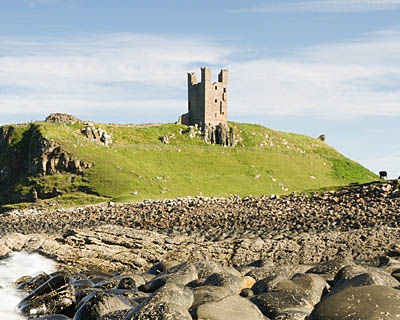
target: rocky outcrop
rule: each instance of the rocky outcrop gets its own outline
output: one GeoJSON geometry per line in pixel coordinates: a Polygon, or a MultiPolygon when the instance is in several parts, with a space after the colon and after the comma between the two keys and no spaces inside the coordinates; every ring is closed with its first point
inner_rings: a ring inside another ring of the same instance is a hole
{"type": "Polygon", "coordinates": [[[0,155],[7,158],[8,161],[1,163],[0,174],[2,178],[0,182],[10,182],[18,176],[22,174],[31,175],[48,175],[67,172],[72,173],[79,174],[91,166],[89,162],[79,160],[67,152],[62,149],[60,145],[43,137],[37,125],[33,124],[24,132],[22,140],[16,145],[11,146],[9,140],[15,128],[11,126],[0,128],[0,155]]]}
{"type": "Polygon", "coordinates": [[[81,133],[87,138],[93,141],[94,142],[102,144],[106,146],[109,146],[112,142],[112,135],[107,133],[106,131],[100,128],[96,128],[94,124],[88,122],[84,124],[86,125],[82,130],[81,128],[81,133]]]}
{"type": "Polygon", "coordinates": [[[82,174],[83,170],[90,168],[91,164],[86,161],[80,160],[70,154],[61,148],[61,146],[54,142],[43,138],[39,131],[35,130],[32,130],[32,143],[30,147],[30,151],[27,155],[26,166],[26,171],[28,175],[51,175],[61,173],[67,173],[82,174]]]}
{"type": "Polygon", "coordinates": [[[90,168],[91,164],[87,161],[78,159],[71,154],[62,149],[60,145],[55,142],[45,138],[40,131],[40,127],[35,124],[31,124],[23,130],[13,126],[0,127],[0,191],[2,195],[9,193],[7,196],[8,203],[24,201],[33,201],[44,196],[46,198],[59,195],[58,191],[44,194],[32,188],[28,193],[21,194],[12,190],[14,183],[29,176],[52,175],[61,173],[82,174],[84,170],[90,168]],[[22,132],[22,136],[15,140],[17,135],[15,130],[22,132]]]}
{"type": "Polygon", "coordinates": [[[15,130],[14,126],[5,126],[0,128],[0,185],[8,182],[14,178],[16,173],[21,166],[24,166],[24,160],[23,155],[18,148],[12,148],[10,145],[10,140],[15,130]]]}
{"type": "Polygon", "coordinates": [[[188,132],[191,139],[198,136],[206,142],[210,144],[218,144],[224,146],[235,146],[238,140],[234,128],[230,127],[220,124],[216,126],[206,126],[203,128],[199,127],[197,124],[193,126],[189,126],[188,132]]]}
{"type": "Polygon", "coordinates": [[[15,130],[14,127],[10,126],[3,126],[5,127],[0,127],[0,154],[3,154],[6,150],[9,144],[9,140],[12,133],[15,130]]]}
{"type": "Polygon", "coordinates": [[[72,115],[61,113],[51,113],[45,120],[46,122],[61,123],[70,124],[81,123],[82,121],[72,115]]]}
{"type": "Polygon", "coordinates": [[[224,146],[235,146],[236,144],[236,136],[233,128],[220,124],[220,125],[209,127],[206,126],[203,132],[203,136],[204,140],[208,143],[214,144],[218,144],[224,146]]]}

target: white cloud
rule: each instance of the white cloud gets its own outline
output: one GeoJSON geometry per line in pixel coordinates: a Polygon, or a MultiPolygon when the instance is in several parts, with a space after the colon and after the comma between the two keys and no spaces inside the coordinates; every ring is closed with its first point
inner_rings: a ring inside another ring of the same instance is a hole
{"type": "Polygon", "coordinates": [[[3,48],[0,58],[0,118],[11,115],[28,115],[41,118],[47,113],[57,111],[88,115],[89,111],[99,113],[114,109],[116,113],[128,110],[145,110],[149,116],[149,122],[152,113],[162,114],[164,110],[171,110],[174,118],[185,111],[186,103],[181,92],[186,96],[186,72],[197,68],[201,64],[211,65],[224,63],[231,50],[212,41],[197,37],[188,38],[168,36],[156,36],[136,34],[110,34],[98,36],[89,36],[78,39],[65,39],[43,38],[34,39],[14,38],[0,38],[0,47],[3,48]]]}
{"type": "MultiPolygon", "coordinates": [[[[164,116],[167,121],[186,111],[186,71],[197,71],[201,65],[230,68],[229,109],[230,117],[236,119],[247,118],[262,122],[274,115],[285,116],[318,116],[341,119],[380,115],[400,116],[400,56],[399,31],[387,30],[345,43],[338,43],[308,47],[283,57],[266,57],[249,61],[229,61],[230,53],[240,57],[241,48],[226,48],[222,42],[196,37],[158,36],[125,33],[82,37],[77,39],[36,38],[38,39],[0,37],[2,52],[0,59],[0,123],[17,118],[41,119],[50,112],[69,112],[89,118],[91,112],[97,115],[113,110],[115,115],[129,112],[130,116],[140,112],[148,123],[156,116],[164,116]]],[[[128,122],[136,122],[135,117],[123,119],[128,122]]]]}
{"type": "Polygon", "coordinates": [[[265,58],[253,61],[234,63],[230,66],[231,71],[230,110],[239,115],[250,112],[267,117],[271,115],[318,116],[334,117],[338,118],[381,115],[394,116],[400,116],[400,45],[397,40],[399,34],[395,32],[379,33],[379,36],[372,34],[365,38],[348,43],[342,43],[309,47],[293,55],[280,58],[265,58]]]}
{"type": "Polygon", "coordinates": [[[308,1],[276,1],[272,3],[269,3],[254,7],[228,10],[229,13],[279,13],[302,12],[312,12],[341,13],[381,11],[397,10],[400,9],[400,0],[310,0],[308,1]]]}

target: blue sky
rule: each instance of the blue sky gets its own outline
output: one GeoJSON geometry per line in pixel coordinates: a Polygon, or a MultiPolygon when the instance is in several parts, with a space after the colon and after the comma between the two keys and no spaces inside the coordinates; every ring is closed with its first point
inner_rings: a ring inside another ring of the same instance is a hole
{"type": "Polygon", "coordinates": [[[347,156],[358,161],[375,172],[386,169],[391,177],[400,176],[400,151],[399,132],[400,108],[400,0],[288,0],[230,1],[150,0],[145,1],[111,0],[0,0],[0,124],[20,122],[42,119],[51,112],[71,113],[83,119],[119,123],[174,122],[186,109],[186,71],[198,71],[204,65],[214,68],[214,80],[219,68],[229,68],[229,119],[237,121],[259,123],[271,128],[314,136],[326,134],[328,143],[347,156]]]}

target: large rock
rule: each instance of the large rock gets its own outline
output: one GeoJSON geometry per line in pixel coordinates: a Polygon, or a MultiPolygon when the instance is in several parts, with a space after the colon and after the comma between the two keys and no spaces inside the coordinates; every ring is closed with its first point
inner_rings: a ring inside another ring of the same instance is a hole
{"type": "Polygon", "coordinates": [[[219,301],[210,302],[200,305],[197,309],[195,313],[196,319],[201,320],[245,320],[263,320],[265,319],[263,315],[257,307],[246,299],[241,297],[235,296],[229,296],[219,301]]]}
{"type": "Polygon", "coordinates": [[[99,291],[95,291],[90,294],[81,301],[77,311],[74,316],[73,320],[95,320],[112,312],[124,310],[128,310],[132,308],[137,305],[133,304],[127,299],[123,297],[99,291]]]}
{"type": "Polygon", "coordinates": [[[241,290],[241,280],[240,275],[232,273],[227,271],[222,271],[224,272],[211,274],[204,282],[203,285],[206,286],[217,286],[224,287],[231,291],[234,294],[239,294],[241,290]]]}
{"type": "Polygon", "coordinates": [[[75,117],[75,116],[63,113],[51,113],[50,115],[46,117],[45,121],[48,122],[59,123],[72,124],[79,123],[82,121],[75,117]]]}
{"type": "Polygon", "coordinates": [[[82,129],[81,128],[81,133],[87,138],[95,142],[108,146],[112,143],[112,135],[108,133],[104,130],[100,128],[95,128],[94,124],[88,123],[88,125],[82,129]]]}
{"type": "Polygon", "coordinates": [[[198,279],[197,271],[194,265],[189,263],[183,263],[166,270],[165,272],[148,282],[140,288],[145,292],[153,292],[167,283],[171,282],[172,283],[181,285],[185,285],[189,283],[198,279]]]}
{"type": "Polygon", "coordinates": [[[41,285],[19,303],[17,307],[18,311],[25,316],[33,316],[38,317],[56,314],[62,314],[69,311],[70,309],[74,307],[75,301],[75,290],[71,283],[71,281],[69,277],[62,275],[57,275],[41,285]]]}
{"type": "Polygon", "coordinates": [[[324,278],[325,279],[331,281],[335,278],[336,273],[342,268],[349,265],[354,265],[354,261],[350,259],[333,259],[335,260],[330,260],[322,262],[313,267],[307,271],[307,273],[311,273],[318,274],[324,278]]]}
{"type": "Polygon", "coordinates": [[[282,281],[286,280],[289,281],[287,278],[281,275],[273,275],[255,282],[255,283],[251,288],[252,290],[255,295],[262,294],[268,292],[273,291],[276,285],[282,281]]]}
{"type": "Polygon", "coordinates": [[[196,261],[195,265],[198,275],[198,280],[199,282],[203,282],[211,275],[215,273],[219,273],[223,272],[224,269],[222,265],[214,261],[206,260],[202,260],[197,262],[196,261]]]}
{"type": "Polygon", "coordinates": [[[265,316],[273,318],[284,312],[289,311],[293,311],[302,312],[308,314],[312,311],[313,305],[305,298],[303,293],[299,293],[287,292],[284,291],[280,292],[270,292],[255,296],[250,299],[261,311],[265,316]]]}
{"type": "Polygon", "coordinates": [[[345,289],[321,301],[316,307],[309,318],[309,320],[360,320],[375,320],[379,319],[390,320],[395,320],[400,318],[400,291],[394,289],[386,286],[381,286],[373,285],[371,286],[353,287],[345,289]]]}
{"type": "Polygon", "coordinates": [[[310,269],[305,266],[295,265],[270,265],[266,265],[261,267],[256,267],[246,273],[246,276],[249,276],[253,278],[257,281],[268,278],[275,278],[279,276],[290,279],[294,274],[305,271],[305,270],[310,269]]]}
{"type": "Polygon", "coordinates": [[[187,287],[186,287],[170,282],[165,285],[154,293],[146,300],[145,304],[150,304],[165,302],[171,302],[175,304],[183,306],[185,309],[189,309],[192,306],[194,299],[192,291],[187,287]]]}
{"type": "Polygon", "coordinates": [[[39,287],[44,283],[50,279],[52,278],[52,276],[45,273],[41,273],[33,277],[23,277],[17,280],[15,283],[18,290],[23,290],[29,292],[31,292],[39,287]]]}
{"type": "Polygon", "coordinates": [[[202,304],[208,303],[211,302],[219,301],[226,297],[231,295],[232,294],[231,290],[228,289],[224,287],[212,286],[200,286],[202,287],[193,288],[192,290],[194,298],[194,301],[192,307],[194,308],[202,304]]]}
{"type": "Polygon", "coordinates": [[[160,302],[153,304],[147,304],[141,308],[135,309],[129,313],[123,320],[193,320],[189,313],[185,308],[180,305],[175,304],[171,302],[160,302]]]}
{"type": "Polygon", "coordinates": [[[329,294],[330,295],[335,294],[340,291],[352,287],[356,287],[372,285],[378,285],[383,286],[396,287],[400,285],[400,283],[393,277],[385,272],[378,270],[370,270],[363,273],[356,275],[352,278],[348,279],[343,279],[343,278],[336,283],[329,294]]]}
{"type": "Polygon", "coordinates": [[[295,276],[290,280],[284,280],[277,283],[274,288],[274,291],[291,293],[298,294],[302,294],[304,298],[314,305],[320,301],[323,294],[325,290],[329,289],[329,286],[323,278],[315,274],[300,274],[295,276]]]}

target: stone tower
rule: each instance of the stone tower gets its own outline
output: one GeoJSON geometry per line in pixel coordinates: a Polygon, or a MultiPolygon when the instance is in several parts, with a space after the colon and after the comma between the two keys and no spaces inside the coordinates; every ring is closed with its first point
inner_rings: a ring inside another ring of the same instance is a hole
{"type": "Polygon", "coordinates": [[[197,125],[204,130],[207,127],[214,127],[219,125],[224,126],[228,126],[227,117],[227,96],[228,70],[224,69],[220,71],[217,82],[211,82],[211,69],[206,67],[201,68],[201,82],[198,83],[194,72],[188,73],[188,113],[181,116],[180,121],[182,124],[189,125],[197,125]]]}

